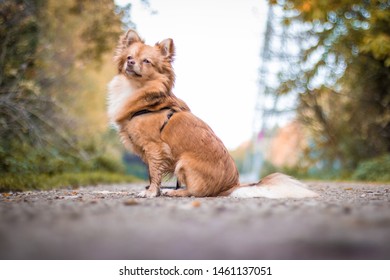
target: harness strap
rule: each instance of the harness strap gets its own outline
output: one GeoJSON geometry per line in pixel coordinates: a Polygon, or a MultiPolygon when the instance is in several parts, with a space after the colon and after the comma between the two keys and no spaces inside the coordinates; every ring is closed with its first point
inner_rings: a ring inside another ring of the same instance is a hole
{"type": "Polygon", "coordinates": [[[174,114],[175,112],[176,114],[176,111],[172,109],[169,110],[171,111],[167,114],[167,118],[164,122],[161,128],[160,129],[160,133],[161,133],[167,124],[170,119],[174,114]]]}
{"type": "Polygon", "coordinates": [[[144,110],[142,110],[135,113],[130,117],[130,120],[135,117],[138,116],[149,113],[154,112],[146,109],[144,110]]]}
{"type": "Polygon", "coordinates": [[[166,110],[170,110],[167,115],[167,119],[164,122],[160,129],[160,133],[161,133],[167,124],[170,119],[176,111],[173,109],[169,107],[164,107],[159,110],[155,111],[147,110],[148,109],[141,110],[133,114],[129,119],[130,120],[134,118],[135,117],[146,114],[151,113],[159,112],[162,111],[166,110]]]}
{"type": "Polygon", "coordinates": [[[172,109],[169,107],[164,107],[156,111],[146,109],[138,111],[129,117],[129,121],[130,120],[135,117],[138,116],[145,114],[151,113],[158,112],[165,110],[172,109]]]}

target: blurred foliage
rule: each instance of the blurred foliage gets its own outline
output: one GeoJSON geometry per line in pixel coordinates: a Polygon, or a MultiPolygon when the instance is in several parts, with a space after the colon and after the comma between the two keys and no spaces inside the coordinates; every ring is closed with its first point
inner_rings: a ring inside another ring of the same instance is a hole
{"type": "Polygon", "coordinates": [[[105,109],[107,83],[114,73],[112,65],[112,52],[122,31],[123,24],[134,27],[129,16],[130,4],[124,7],[117,7],[112,0],[66,0],[62,1],[48,0],[6,0],[0,2],[0,173],[2,178],[7,178],[9,187],[13,177],[53,176],[57,174],[64,174],[97,171],[125,173],[125,169],[121,161],[122,150],[116,134],[108,131],[105,109]]]}
{"type": "Polygon", "coordinates": [[[97,172],[75,173],[65,173],[57,174],[52,176],[47,174],[28,174],[20,176],[15,176],[12,174],[6,174],[0,178],[0,192],[36,190],[49,190],[55,188],[70,188],[74,189],[83,186],[89,185],[108,184],[132,182],[135,182],[139,180],[134,176],[108,172],[101,171],[97,172]]]}
{"type": "Polygon", "coordinates": [[[352,175],[352,179],[356,180],[373,181],[377,181],[390,182],[390,155],[384,155],[384,156],[361,162],[356,169],[352,175]]]}
{"type": "Polygon", "coordinates": [[[262,178],[270,174],[275,172],[279,172],[284,173],[299,179],[310,180],[351,180],[351,172],[345,170],[337,169],[328,170],[319,168],[315,166],[311,166],[309,169],[306,165],[299,165],[289,167],[285,166],[278,167],[274,165],[268,161],[264,161],[261,171],[260,176],[262,178]]]}
{"type": "Polygon", "coordinates": [[[282,0],[269,2],[274,5],[280,5],[287,12],[284,22],[288,25],[297,24],[301,27],[296,32],[301,51],[301,61],[292,65],[288,73],[284,73],[284,78],[278,92],[280,94],[299,94],[298,117],[308,130],[311,139],[305,154],[306,166],[315,166],[320,170],[330,173],[351,173],[361,162],[390,153],[390,2],[386,0],[374,1],[334,0],[330,1],[314,0],[282,0]]]}
{"type": "Polygon", "coordinates": [[[239,172],[240,173],[241,173],[245,172],[244,165],[248,151],[248,150],[252,150],[253,147],[249,144],[251,143],[245,143],[245,142],[242,144],[234,150],[229,150],[229,152],[231,155],[236,165],[239,172]]]}
{"type": "Polygon", "coordinates": [[[149,179],[149,175],[147,166],[145,165],[141,159],[137,156],[128,152],[127,152],[123,154],[123,160],[125,164],[126,172],[127,173],[131,174],[137,177],[145,180],[149,179]]]}

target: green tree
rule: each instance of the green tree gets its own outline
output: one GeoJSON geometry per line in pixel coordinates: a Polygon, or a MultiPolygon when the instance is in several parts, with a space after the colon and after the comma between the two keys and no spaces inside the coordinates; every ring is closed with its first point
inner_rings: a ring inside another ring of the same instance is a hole
{"type": "Polygon", "coordinates": [[[306,154],[311,161],[309,163],[317,162],[327,169],[342,169],[351,172],[361,161],[382,155],[390,152],[390,2],[386,0],[378,1],[334,0],[330,1],[312,0],[270,1],[274,5],[281,5],[289,16],[284,19],[287,24],[299,24],[301,38],[302,58],[298,66],[295,64],[284,80],[279,88],[279,94],[299,93],[298,117],[306,126],[312,139],[306,154]]]}
{"type": "Polygon", "coordinates": [[[104,106],[107,69],[106,65],[111,63],[111,53],[122,30],[122,19],[131,6],[117,7],[112,0],[91,1],[71,0],[58,1],[52,0],[6,0],[0,2],[0,170],[1,174],[48,173],[62,172],[90,166],[90,161],[100,150],[98,137],[90,137],[94,134],[101,134],[105,117],[104,106]]]}

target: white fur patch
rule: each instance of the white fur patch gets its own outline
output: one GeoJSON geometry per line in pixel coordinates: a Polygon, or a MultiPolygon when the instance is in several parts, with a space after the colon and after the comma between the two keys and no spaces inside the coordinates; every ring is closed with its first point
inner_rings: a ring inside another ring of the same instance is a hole
{"type": "Polygon", "coordinates": [[[144,190],[146,191],[143,191],[137,194],[137,197],[144,198],[153,198],[158,196],[159,195],[158,192],[152,192],[148,190],[144,190]]]}
{"type": "Polygon", "coordinates": [[[135,90],[128,79],[122,75],[116,75],[110,82],[108,85],[107,108],[109,120],[111,125],[118,130],[119,128],[118,124],[115,121],[115,116],[118,111],[121,107],[126,99],[132,95],[135,90]]]}
{"type": "Polygon", "coordinates": [[[234,191],[230,195],[231,197],[242,198],[247,198],[262,197],[274,199],[287,198],[298,198],[317,197],[318,194],[308,189],[307,189],[306,185],[295,179],[283,174],[280,174],[270,182],[266,185],[260,184],[256,186],[248,187],[241,187],[234,191]]]}

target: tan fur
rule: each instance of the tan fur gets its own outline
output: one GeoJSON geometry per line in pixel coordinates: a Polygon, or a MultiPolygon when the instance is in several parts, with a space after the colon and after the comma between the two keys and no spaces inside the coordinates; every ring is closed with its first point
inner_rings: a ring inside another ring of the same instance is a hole
{"type": "Polygon", "coordinates": [[[175,174],[180,182],[186,186],[186,190],[179,190],[164,194],[172,196],[216,196],[239,184],[237,169],[231,157],[226,149],[210,128],[202,121],[189,112],[177,112],[171,117],[162,131],[160,130],[167,118],[168,109],[159,112],[147,114],[135,118],[124,125],[120,133],[130,136],[133,147],[133,151],[139,155],[149,167],[150,179],[150,188],[139,196],[156,197],[160,192],[161,180],[165,174],[175,174]]]}
{"type": "MultiPolygon", "coordinates": [[[[118,128],[121,139],[125,146],[140,156],[149,167],[150,185],[149,189],[139,194],[140,197],[154,197],[160,195],[160,189],[162,178],[167,174],[174,174],[186,188],[179,190],[165,191],[164,195],[175,196],[219,196],[235,193],[239,196],[245,196],[242,192],[237,192],[240,188],[239,179],[239,173],[232,158],[223,144],[208,125],[191,113],[187,105],[171,92],[174,82],[174,72],[171,64],[174,56],[174,45],[172,39],[167,39],[153,46],[146,45],[135,31],[129,30],[119,41],[115,56],[118,72],[109,85],[108,110],[110,121],[118,128]],[[144,114],[136,114],[143,110],[149,110],[144,114]]],[[[297,182],[284,175],[273,177],[264,180],[273,184],[297,182]]],[[[247,186],[261,186],[260,183],[247,186]]]]}
{"type": "MultiPolygon", "coordinates": [[[[178,110],[189,110],[188,106],[171,92],[174,82],[174,72],[171,64],[174,56],[174,47],[172,39],[167,39],[153,46],[145,45],[135,31],[129,30],[125,35],[120,38],[114,59],[117,65],[118,75],[127,79],[131,93],[115,111],[111,113],[110,118],[112,122],[118,124],[127,119],[132,117],[133,114],[141,110],[146,109],[157,111],[164,107],[170,106],[178,110]]],[[[118,81],[111,87],[123,87],[123,81],[118,81]]],[[[116,93],[112,91],[109,98],[116,93]]]]}

